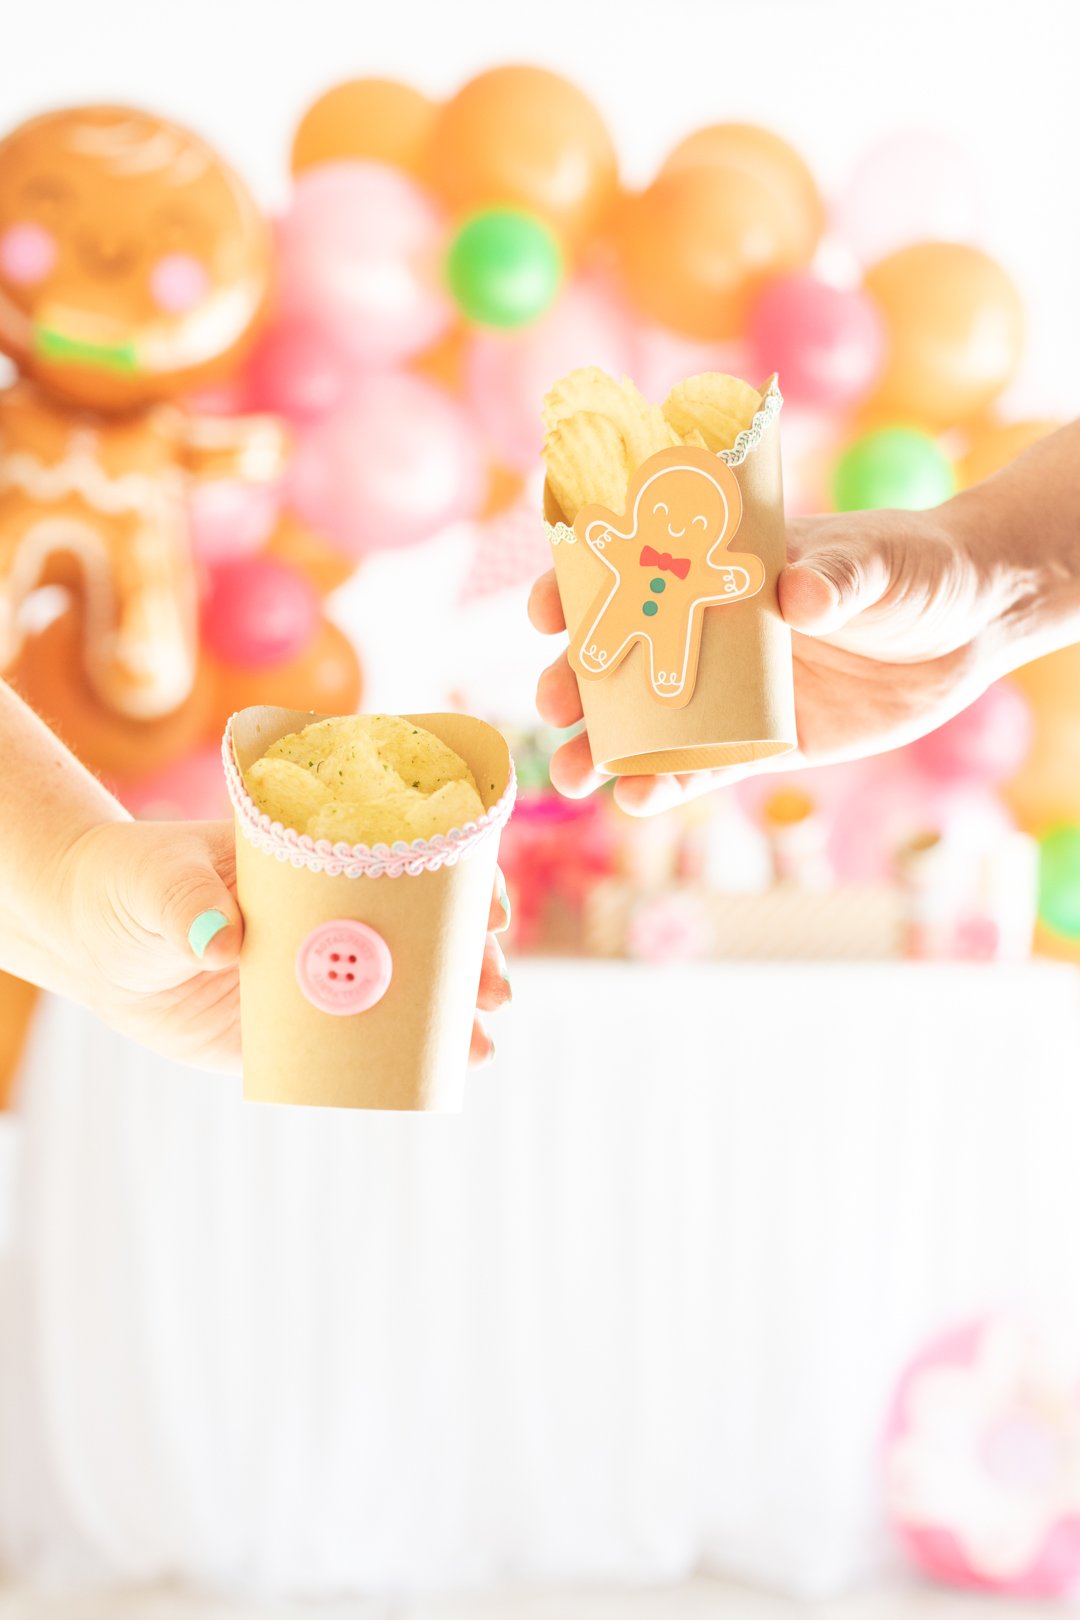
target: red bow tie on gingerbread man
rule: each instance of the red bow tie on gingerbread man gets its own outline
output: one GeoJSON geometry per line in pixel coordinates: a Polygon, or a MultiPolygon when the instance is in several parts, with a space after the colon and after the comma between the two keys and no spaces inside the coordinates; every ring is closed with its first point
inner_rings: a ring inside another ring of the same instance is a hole
{"type": "Polygon", "coordinates": [[[656,699],[674,708],[686,705],[693,693],[705,609],[754,596],[764,585],[765,569],[757,555],[731,553],[728,549],[742,518],[741,492],[733,471],[713,453],[691,447],[674,447],[651,457],[630,480],[627,515],[618,516],[599,506],[585,507],[578,515],[574,529],[614,577],[598,597],[570,649],[571,664],[583,678],[598,679],[618,666],[637,640],[645,645],[648,681],[656,699]],[[665,548],[674,542],[680,547],[678,556],[665,548]]]}

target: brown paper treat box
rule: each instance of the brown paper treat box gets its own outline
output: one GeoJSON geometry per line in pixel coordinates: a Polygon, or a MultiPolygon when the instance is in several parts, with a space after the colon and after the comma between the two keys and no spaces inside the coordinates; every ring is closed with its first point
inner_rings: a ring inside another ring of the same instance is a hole
{"type": "MultiPolygon", "coordinates": [[[[764,567],[764,582],[754,595],[704,608],[693,695],[679,707],[658,699],[649,681],[648,646],[639,639],[619,662],[598,678],[578,680],[593,760],[598,769],[615,775],[690,772],[751,762],[786,754],[796,746],[790,633],[779,612],[776,584],[786,556],[778,413],[781,401],[775,377],[762,389],[762,405],[751,428],[716,458],[732,471],[741,497],[741,519],[731,538],[734,552],[756,556],[764,567]]],[[[585,507],[571,529],[546,484],[544,503],[558,586],[573,645],[611,577],[604,563],[584,541],[585,521],[600,509],[585,507]]],[[[667,451],[645,463],[639,474],[675,454],[667,451]]]]}
{"type": "Polygon", "coordinates": [[[500,830],[511,813],[515,789],[513,763],[502,735],[479,719],[452,714],[406,716],[456,750],[473,772],[486,812],[481,822],[448,836],[390,848],[319,844],[261,815],[244,788],[242,773],[279,738],[327,716],[262,706],[232,716],[222,749],[237,826],[237,898],[246,923],[240,970],[244,1095],[247,1100],[370,1109],[457,1112],[462,1107],[474,1009],[496,867],[500,830]],[[350,966],[362,980],[366,967],[377,980],[373,1003],[357,1011],[333,999],[354,990],[350,966]]]}

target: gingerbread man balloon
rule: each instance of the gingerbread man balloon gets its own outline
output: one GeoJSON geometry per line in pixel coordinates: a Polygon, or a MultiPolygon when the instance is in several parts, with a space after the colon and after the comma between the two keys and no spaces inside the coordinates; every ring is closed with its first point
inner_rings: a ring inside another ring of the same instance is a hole
{"type": "Polygon", "coordinates": [[[197,658],[196,589],[184,501],[187,480],[200,477],[272,478],[283,459],[282,433],[272,418],[198,418],[180,404],[183,395],[216,382],[234,365],[256,330],[269,293],[270,241],[267,225],[240,179],[200,138],[165,120],[129,109],[91,107],[50,113],[24,124],[0,142],[0,347],[20,373],[0,397],[0,671],[10,665],[21,647],[21,605],[39,582],[74,577],[85,600],[84,671],[95,693],[110,709],[129,718],[150,719],[176,709],[192,688],[197,658]]]}
{"type": "Polygon", "coordinates": [[[576,672],[588,680],[603,677],[620,664],[636,640],[645,644],[648,683],[656,700],[672,708],[684,707],[693,695],[705,609],[751,597],[763,587],[766,572],[759,556],[729,552],[743,513],[740,488],[732,470],[713,453],[684,446],[659,452],[638,469],[628,489],[628,514],[622,518],[598,505],[583,508],[574,527],[612,576],[583,620],[569,652],[576,672]]]}

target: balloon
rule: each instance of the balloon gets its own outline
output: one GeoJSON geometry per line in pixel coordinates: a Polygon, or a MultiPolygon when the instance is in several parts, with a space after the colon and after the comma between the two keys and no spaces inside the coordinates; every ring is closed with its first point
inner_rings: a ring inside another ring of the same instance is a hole
{"type": "Polygon", "coordinates": [[[783,414],[783,487],[785,511],[789,517],[822,512],[831,503],[830,470],[836,458],[838,423],[834,413],[803,406],[788,404],[785,399],[783,414]]]}
{"type": "Polygon", "coordinates": [[[312,641],[295,657],[263,670],[242,669],[210,659],[208,666],[216,687],[215,733],[221,732],[228,717],[242,708],[264,703],[328,714],[346,714],[358,711],[361,695],[361,670],[356,651],[346,635],[334,622],[321,618],[312,641]]]}
{"type": "MultiPolygon", "coordinates": [[[[755,362],[743,343],[708,344],[674,333],[663,327],[636,322],[631,337],[633,350],[627,370],[639,389],[648,400],[662,401],[674,386],[687,377],[711,371],[742,377],[751,375],[755,362]]],[[[785,453],[788,436],[785,430],[785,453]]]]}
{"type": "Polygon", "coordinates": [[[249,555],[261,549],[276,522],[280,491],[276,484],[250,483],[237,479],[212,479],[191,484],[188,495],[188,521],[190,542],[197,560],[206,566],[215,567],[229,560],[249,555]]]}
{"type": "Polygon", "coordinates": [[[581,365],[597,365],[618,377],[630,368],[630,336],[626,316],[600,285],[581,281],[571,283],[550,310],[529,328],[513,334],[478,333],[470,345],[466,369],[467,399],[495,454],[511,468],[526,473],[538,463],[542,442],[539,403],[556,378],[581,365]]]}
{"type": "Polygon", "coordinates": [[[834,211],[834,228],[866,264],[913,242],[975,241],[982,233],[986,210],[982,178],[970,155],[948,138],[928,133],[899,133],[885,138],[864,153],[834,211]]]}
{"type": "Polygon", "coordinates": [[[1007,680],[995,684],[965,710],[910,746],[909,753],[918,770],[940,782],[967,782],[988,786],[1005,782],[1021,768],[1030,750],[1032,737],[1031,707],[1020,688],[1007,680]]]}
{"type": "Polygon", "coordinates": [[[361,78],[337,85],[315,101],[302,118],[294,138],[290,165],[294,176],[311,167],[342,159],[369,159],[415,172],[420,166],[437,105],[416,88],[400,82],[378,78],[361,78]]]}
{"type": "Polygon", "coordinates": [[[859,438],[843,452],[836,464],[833,475],[833,502],[837,511],[847,511],[874,508],[925,509],[947,500],[955,488],[950,460],[931,437],[910,428],[885,428],[859,438]]]}
{"type": "Polygon", "coordinates": [[[437,343],[410,362],[410,370],[455,395],[463,390],[467,348],[473,331],[462,323],[451,328],[437,343]]]}
{"type": "Polygon", "coordinates": [[[209,820],[226,818],[231,815],[219,744],[210,743],[164,767],[132,782],[117,785],[117,793],[126,808],[138,819],[157,820],[209,820]]]}
{"type": "Polygon", "coordinates": [[[578,243],[595,229],[616,195],[616,157],[612,140],[596,108],[576,86],[545,68],[507,65],[486,71],[464,85],[437,115],[430,134],[426,173],[435,192],[458,214],[498,205],[520,206],[547,222],[565,242],[578,243]]]}
{"type": "Polygon", "coordinates": [[[756,370],[762,375],[778,372],[786,402],[843,410],[861,399],[875,382],[885,359],[885,334],[883,321],[875,305],[861,291],[831,286],[804,272],[776,280],[765,288],[751,311],[750,334],[756,354],[756,370]]]}
{"type": "Polygon", "coordinates": [[[327,331],[344,352],[369,366],[395,363],[430,346],[449,325],[453,311],[439,280],[438,267],[443,231],[439,216],[420,188],[403,174],[377,163],[340,161],[303,172],[297,182],[292,204],[279,228],[279,305],[284,323],[304,322],[327,331]]]}
{"type": "Polygon", "coordinates": [[[1055,711],[1075,718],[1080,724],[1080,645],[1074,645],[1042,657],[1014,671],[1011,678],[1024,690],[1039,716],[1055,711]]]}
{"type": "Polygon", "coordinates": [[[533,321],[549,307],[557,293],[562,273],[560,247],[548,227],[521,211],[495,208],[475,215],[465,222],[452,240],[447,257],[446,270],[450,290],[465,317],[476,324],[498,328],[516,328],[533,321]]]}
{"type": "Polygon", "coordinates": [[[1039,920],[1051,931],[1072,940],[1080,939],[1080,826],[1066,824],[1050,829],[1040,840],[1039,920]]]}
{"type": "Polygon", "coordinates": [[[275,324],[264,336],[252,356],[247,373],[248,409],[279,414],[296,423],[311,420],[335,408],[345,393],[357,368],[356,361],[343,349],[339,335],[327,327],[296,319],[275,324]]]}
{"type": "Polygon", "coordinates": [[[311,425],[298,440],[288,475],[287,499],[301,520],[332,539],[352,555],[376,549],[406,545],[428,538],[449,523],[474,515],[483,500],[484,468],[477,436],[463,409],[448,395],[419,376],[393,375],[369,380],[355,387],[347,403],[326,419],[311,425]]]}
{"type": "Polygon", "coordinates": [[[618,261],[627,294],[636,309],[647,318],[689,337],[711,341],[736,337],[743,332],[752,298],[766,279],[804,266],[809,256],[805,234],[789,213],[783,195],[746,169],[718,163],[706,166],[688,166],[660,176],[648,189],[624,202],[615,225],[618,261]]]}
{"type": "Polygon", "coordinates": [[[203,609],[202,626],[204,643],[219,661],[248,669],[262,670],[296,656],[309,645],[319,619],[318,599],[306,577],[277,559],[260,556],[227,563],[212,574],[210,592],[203,609]]]}
{"type": "Polygon", "coordinates": [[[741,170],[773,191],[801,240],[801,256],[806,262],[811,258],[822,233],[825,219],[824,205],[812,172],[795,149],[772,131],[749,124],[727,123],[707,127],[694,132],[677,145],[662,167],[661,173],[672,173],[686,168],[717,165],[741,170]]]}
{"type": "Polygon", "coordinates": [[[357,560],[301,523],[292,512],[283,510],[266,545],[264,555],[284,563],[304,576],[320,597],[334,591],[353,575],[357,566],[357,560]]]}
{"type": "Polygon", "coordinates": [[[969,448],[957,467],[957,488],[964,489],[987,478],[1021,454],[1033,444],[1057,430],[1063,424],[1050,420],[1025,420],[1020,422],[987,424],[972,432],[969,448]]]}
{"type": "Polygon", "coordinates": [[[520,473],[495,462],[488,467],[486,491],[483,504],[478,514],[481,520],[486,520],[510,508],[521,499],[524,487],[524,481],[520,473]]]}
{"type": "Polygon", "coordinates": [[[202,659],[197,666],[194,689],[182,705],[172,713],[154,720],[136,721],[123,718],[99,702],[87,683],[82,663],[83,609],[75,604],[27,641],[18,663],[6,676],[30,705],[47,721],[85,765],[114,779],[129,778],[163,767],[203,739],[213,720],[214,687],[202,659]]]}
{"type": "Polygon", "coordinates": [[[985,410],[1009,382],[1018,364],[1023,338],[1023,311],[1018,291],[1007,273],[981,250],[958,243],[926,242],[903,249],[869,269],[864,286],[881,310],[887,327],[889,350],[884,371],[870,404],[896,418],[941,427],[962,422],[985,410]]]}

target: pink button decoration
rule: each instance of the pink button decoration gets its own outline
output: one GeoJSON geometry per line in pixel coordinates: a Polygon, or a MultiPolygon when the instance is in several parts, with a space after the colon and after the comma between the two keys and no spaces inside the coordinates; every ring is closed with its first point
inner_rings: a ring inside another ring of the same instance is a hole
{"type": "Polygon", "coordinates": [[[20,285],[34,284],[48,275],[56,260],[57,244],[51,232],[36,223],[28,221],[13,224],[0,237],[0,271],[10,282],[20,285]]]}
{"type": "Polygon", "coordinates": [[[385,940],[370,926],[354,920],[342,919],[321,924],[306,937],[298,951],[296,968],[299,985],[306,999],[319,1010],[335,1016],[346,1016],[364,1012],[375,1006],[387,992],[392,976],[392,957],[385,940]]]}

